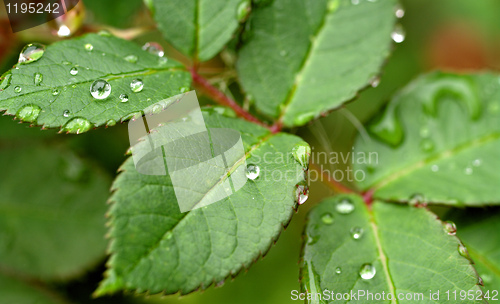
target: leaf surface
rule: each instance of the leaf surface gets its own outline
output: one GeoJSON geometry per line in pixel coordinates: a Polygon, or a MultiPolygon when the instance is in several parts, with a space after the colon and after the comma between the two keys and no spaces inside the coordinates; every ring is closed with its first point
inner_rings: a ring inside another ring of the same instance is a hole
{"type": "Polygon", "coordinates": [[[40,59],[20,64],[2,76],[3,81],[0,87],[0,111],[4,111],[8,114],[15,115],[21,120],[48,128],[62,127],[62,130],[74,133],[80,133],[105,124],[112,125],[121,120],[129,119],[131,115],[161,100],[188,90],[191,82],[189,72],[183,71],[180,64],[154,55],[141,49],[138,45],[107,34],[89,34],[78,38],[58,42],[48,46],[40,59]],[[104,99],[95,99],[91,93],[91,84],[100,79],[107,81],[111,87],[110,95],[104,99]],[[132,80],[141,80],[144,86],[141,92],[134,92],[131,87],[132,80]],[[124,103],[121,94],[127,95],[128,100],[124,103]],[[78,70],[76,75],[69,73],[73,69],[78,70]]]}
{"type": "MultiPolygon", "coordinates": [[[[311,211],[306,229],[306,242],[303,253],[302,266],[302,284],[305,291],[312,293],[328,290],[337,293],[351,293],[358,295],[364,291],[374,294],[385,292],[385,300],[368,299],[366,294],[350,302],[358,303],[485,303],[481,300],[473,300],[447,299],[446,291],[469,291],[480,298],[481,294],[477,275],[469,260],[460,254],[458,250],[460,242],[456,237],[446,233],[441,222],[435,215],[423,208],[375,202],[372,211],[367,210],[360,196],[353,195],[344,195],[326,199],[311,211]],[[435,301],[429,299],[430,289],[433,293],[440,292],[440,299],[435,301]],[[362,229],[361,235],[357,239],[353,235],[354,229],[362,229]],[[354,209],[351,213],[345,214],[347,209],[345,204],[352,204],[354,209]],[[389,300],[388,294],[393,294],[394,301],[389,300]],[[404,300],[408,294],[414,299],[404,300]],[[416,294],[421,299],[415,300],[416,294]]],[[[308,303],[328,303],[330,302],[311,301],[308,303]]],[[[343,304],[349,301],[336,301],[343,304]]]]}
{"type": "Polygon", "coordinates": [[[373,139],[366,141],[359,136],[355,145],[356,160],[353,165],[366,173],[366,179],[360,182],[361,188],[365,190],[370,188],[375,190],[374,198],[402,202],[415,201],[453,205],[491,205],[500,203],[500,193],[497,188],[500,183],[500,123],[500,91],[498,86],[499,76],[491,74],[469,75],[455,75],[443,73],[433,73],[421,77],[406,87],[403,91],[390,101],[382,116],[370,123],[368,127],[373,139]]]}
{"type": "Polygon", "coordinates": [[[64,303],[59,300],[48,294],[39,288],[32,286],[26,284],[13,278],[7,277],[0,273],[0,302],[3,303],[30,304],[36,303],[37,304],[59,304],[64,303]]]}
{"type": "Polygon", "coordinates": [[[320,114],[340,106],[345,102],[355,97],[357,91],[366,86],[379,70],[390,49],[391,34],[395,20],[394,9],[397,1],[360,1],[340,0],[327,1],[275,0],[269,5],[258,7],[251,13],[248,40],[239,53],[238,70],[244,90],[255,100],[257,109],[275,119],[279,119],[288,127],[303,125],[320,114]]]}
{"type": "MultiPolygon", "coordinates": [[[[123,289],[141,292],[172,294],[178,292],[185,294],[200,288],[205,289],[213,283],[221,282],[230,276],[236,276],[242,269],[247,268],[267,251],[290,220],[297,203],[295,199],[296,184],[304,180],[303,168],[294,158],[291,153],[294,146],[302,141],[296,136],[280,133],[272,135],[267,129],[245,121],[220,115],[214,111],[205,110],[203,116],[208,128],[229,128],[240,131],[245,151],[246,163],[259,166],[260,172],[256,179],[247,181],[241,189],[216,203],[184,213],[180,211],[170,176],[155,176],[138,174],[131,158],[122,166],[122,172],[113,184],[115,191],[111,199],[114,203],[110,211],[111,221],[111,258],[108,264],[107,278],[103,281],[96,293],[102,295],[123,289]]],[[[240,159],[227,164],[238,169],[240,159]]],[[[186,188],[196,182],[186,181],[186,188]]]]}

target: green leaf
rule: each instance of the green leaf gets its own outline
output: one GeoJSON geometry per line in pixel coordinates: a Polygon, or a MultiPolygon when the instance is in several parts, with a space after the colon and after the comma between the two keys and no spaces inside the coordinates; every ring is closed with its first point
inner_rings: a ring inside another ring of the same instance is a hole
{"type": "Polygon", "coordinates": [[[238,70],[244,89],[254,98],[258,110],[276,119],[280,119],[287,127],[303,125],[320,114],[340,106],[345,102],[355,97],[357,91],[366,86],[377,74],[390,49],[391,34],[395,20],[394,11],[396,1],[359,1],[357,5],[349,0],[322,0],[305,2],[300,0],[274,0],[271,5],[256,8],[250,19],[250,37],[239,53],[238,70]]]}
{"type": "Polygon", "coordinates": [[[28,304],[59,304],[64,303],[53,295],[42,289],[38,286],[34,284],[31,286],[25,283],[13,278],[4,276],[5,275],[0,274],[0,302],[3,303],[28,304]]]}
{"type": "MultiPolygon", "coordinates": [[[[475,300],[476,296],[481,296],[478,277],[470,261],[459,253],[460,241],[454,236],[447,234],[442,223],[436,216],[426,209],[394,204],[375,202],[371,210],[367,209],[361,197],[354,195],[344,195],[327,199],[311,211],[306,229],[306,244],[303,252],[302,277],[303,290],[310,293],[327,291],[343,294],[347,293],[357,295],[356,303],[483,303],[483,300],[475,300]],[[455,289],[459,295],[461,290],[470,291],[474,296],[474,300],[461,301],[452,297],[455,289]],[[376,294],[385,293],[385,302],[357,296],[364,291],[376,294]],[[440,299],[436,301],[429,300],[431,290],[433,294],[439,291],[440,299]],[[401,301],[407,295],[413,297],[413,301],[401,301]],[[450,291],[450,299],[447,298],[446,291],[450,291]],[[353,232],[358,233],[358,238],[353,237],[353,232]],[[390,301],[389,294],[396,300],[390,301]],[[353,208],[346,208],[350,203],[353,208]]],[[[309,301],[308,303],[330,303],[323,298],[324,302],[318,301],[309,301]]]]}
{"type": "Polygon", "coordinates": [[[117,38],[107,34],[90,34],[75,39],[58,42],[48,46],[40,59],[18,64],[15,68],[3,75],[3,81],[0,86],[0,111],[6,110],[6,114],[15,115],[21,120],[48,128],[62,127],[62,131],[80,133],[105,124],[112,125],[118,121],[128,119],[132,113],[140,111],[162,99],[176,95],[188,89],[190,85],[190,75],[176,62],[159,57],[144,51],[134,43],[117,38]],[[99,79],[107,80],[111,87],[111,93],[106,99],[97,99],[92,96],[90,90],[92,84],[99,79]],[[143,90],[134,94],[130,85],[134,79],[140,79],[144,84],[143,90]],[[128,96],[128,102],[122,102],[121,93],[128,96]],[[70,74],[70,70],[76,68],[78,72],[75,76],[70,74]]]}
{"type": "Polygon", "coordinates": [[[118,27],[123,28],[129,26],[132,21],[134,16],[141,8],[143,1],[139,0],[118,1],[110,0],[83,0],[86,9],[91,12],[92,16],[98,21],[114,27],[118,27]]]}
{"type": "Polygon", "coordinates": [[[149,0],[150,4],[150,8],[154,13],[154,17],[164,37],[168,41],[181,52],[191,57],[200,61],[207,61],[213,57],[222,50],[225,45],[232,37],[239,24],[238,17],[238,8],[240,3],[250,3],[246,0],[149,0]]]}
{"type": "MultiPolygon", "coordinates": [[[[280,133],[271,135],[268,129],[239,119],[222,116],[215,111],[203,111],[205,122],[208,128],[230,128],[240,132],[246,153],[246,163],[259,166],[260,172],[256,179],[247,181],[243,187],[228,197],[213,204],[185,213],[180,213],[170,176],[151,176],[139,174],[134,167],[134,163],[131,158],[121,167],[122,172],[114,182],[114,193],[110,200],[114,203],[110,211],[111,239],[111,258],[108,264],[107,278],[103,281],[96,293],[102,295],[124,289],[140,292],[172,294],[178,292],[185,294],[198,289],[205,289],[213,283],[221,282],[247,268],[268,251],[290,220],[297,203],[295,199],[296,184],[304,180],[303,167],[292,157],[292,149],[297,144],[303,145],[302,140],[296,136],[280,133]]],[[[239,160],[228,163],[228,167],[238,169],[239,160]]],[[[216,185],[218,179],[209,183],[216,185]]]]}
{"type": "Polygon", "coordinates": [[[65,151],[40,145],[19,145],[15,148],[4,148],[0,150],[0,166],[4,172],[0,189],[0,269],[4,268],[22,274],[44,279],[59,280],[76,276],[95,264],[105,255],[106,242],[104,236],[106,231],[105,224],[106,199],[108,195],[110,182],[108,177],[73,154],[65,151]]]}
{"type": "Polygon", "coordinates": [[[375,189],[375,198],[401,202],[414,201],[454,205],[484,205],[500,203],[500,193],[494,185],[500,184],[500,173],[497,169],[500,165],[500,91],[498,87],[499,76],[490,74],[472,75],[455,75],[443,73],[432,73],[416,80],[390,101],[382,116],[367,126],[372,135],[372,139],[358,138],[355,147],[355,168],[366,172],[366,178],[359,183],[362,189],[375,189]]]}
{"type": "Polygon", "coordinates": [[[447,218],[455,223],[457,228],[457,236],[462,240],[475,264],[474,265],[483,281],[485,286],[485,295],[489,295],[486,299],[490,303],[496,303],[500,302],[500,215],[499,209],[487,210],[467,209],[466,211],[460,210],[453,211],[447,218]],[[486,294],[487,290],[490,294],[486,294]]]}

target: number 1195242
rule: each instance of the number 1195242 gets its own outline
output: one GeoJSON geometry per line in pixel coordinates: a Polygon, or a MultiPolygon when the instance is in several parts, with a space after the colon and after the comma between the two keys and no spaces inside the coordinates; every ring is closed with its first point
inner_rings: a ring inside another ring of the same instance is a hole
{"type": "Polygon", "coordinates": [[[58,14],[60,7],[59,3],[49,3],[45,5],[42,3],[13,3],[15,4],[8,3],[6,6],[8,14],[16,14],[20,13],[25,14],[42,14],[46,13],[53,14],[58,14]]]}

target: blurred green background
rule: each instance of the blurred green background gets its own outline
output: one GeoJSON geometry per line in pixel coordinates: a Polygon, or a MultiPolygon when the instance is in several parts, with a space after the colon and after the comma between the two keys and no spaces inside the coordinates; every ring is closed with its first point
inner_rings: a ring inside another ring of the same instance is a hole
{"type": "MultiPolygon", "coordinates": [[[[440,69],[461,72],[476,70],[498,70],[500,66],[500,1],[496,0],[405,0],[401,2],[406,14],[400,21],[406,33],[406,41],[394,45],[394,52],[383,69],[379,85],[364,90],[357,99],[343,108],[304,127],[291,131],[301,136],[313,146],[315,152],[322,151],[349,152],[360,123],[366,122],[398,90],[419,74],[429,70],[440,69]]],[[[205,291],[181,297],[177,295],[163,297],[153,296],[118,295],[113,297],[92,299],[90,295],[101,279],[105,260],[104,252],[99,267],[78,278],[68,282],[48,283],[56,290],[61,292],[72,303],[239,303],[243,304],[258,303],[262,304],[291,303],[290,292],[299,288],[298,276],[299,270],[298,261],[302,243],[302,232],[307,211],[324,197],[334,194],[329,188],[318,182],[311,185],[311,195],[306,204],[302,205],[289,226],[269,253],[248,270],[243,272],[234,280],[228,280],[222,288],[211,287],[205,291]]],[[[127,126],[123,124],[110,128],[102,128],[79,135],[58,135],[56,130],[43,130],[19,123],[8,116],[0,116],[0,149],[23,142],[32,142],[35,147],[44,143],[63,145],[103,168],[111,177],[115,176],[119,166],[126,159],[125,152],[128,147],[127,126]]],[[[132,37],[140,44],[160,37],[149,14],[140,0],[83,0],[85,15],[80,16],[85,23],[76,26],[75,35],[106,28],[123,37],[132,37]]],[[[61,39],[54,34],[56,28],[47,24],[15,34],[11,34],[3,5],[0,9],[0,75],[16,63],[19,52],[26,43],[36,41],[48,44],[61,39]]],[[[217,83],[225,91],[239,97],[239,90],[230,67],[224,66],[224,62],[231,62],[231,52],[227,52],[202,66],[200,70],[209,76],[213,73],[228,72],[217,83]]],[[[183,58],[164,41],[159,41],[166,49],[168,55],[186,62],[183,58]]]]}

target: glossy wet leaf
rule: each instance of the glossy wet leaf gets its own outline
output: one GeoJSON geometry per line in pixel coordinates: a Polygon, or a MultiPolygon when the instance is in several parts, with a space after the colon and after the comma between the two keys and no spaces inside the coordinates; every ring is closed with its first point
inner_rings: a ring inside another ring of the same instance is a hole
{"type": "Polygon", "coordinates": [[[323,113],[341,105],[355,96],[357,91],[369,84],[370,80],[377,75],[384,60],[389,54],[391,42],[391,33],[395,21],[394,12],[395,1],[378,1],[322,0],[305,2],[300,0],[274,0],[271,4],[259,6],[251,13],[249,30],[245,33],[248,39],[239,53],[238,70],[243,87],[255,100],[256,107],[264,113],[274,118],[280,118],[285,126],[291,127],[304,124],[323,113]]]}
{"type": "Polygon", "coordinates": [[[0,269],[6,269],[13,272],[40,278],[58,280],[73,277],[80,274],[97,263],[104,257],[106,245],[105,234],[105,222],[106,200],[108,196],[110,181],[102,172],[67,151],[36,145],[19,145],[18,149],[5,147],[0,150],[0,166],[5,170],[0,185],[0,269]]]}
{"type": "MultiPolygon", "coordinates": [[[[483,300],[447,300],[445,291],[471,290],[474,296],[481,295],[477,274],[468,259],[459,254],[458,247],[460,243],[457,237],[449,235],[443,230],[443,224],[435,215],[423,208],[375,202],[372,211],[367,210],[360,196],[351,195],[328,198],[311,211],[307,225],[302,263],[301,278],[304,291],[322,293],[324,289],[338,293],[353,293],[358,295],[360,291],[368,291],[374,294],[384,292],[387,296],[385,301],[357,297],[356,303],[483,303],[483,300]],[[335,206],[346,198],[355,205],[355,210],[349,214],[338,213],[335,206]],[[387,301],[388,294],[405,297],[407,293],[416,294],[423,294],[419,300],[407,301],[387,301]],[[360,227],[365,231],[359,239],[353,238],[349,230],[353,227],[360,227]],[[435,292],[440,291],[440,301],[429,301],[429,290],[435,292]],[[333,215],[333,223],[323,221],[325,214],[333,215]]],[[[325,303],[330,302],[310,301],[307,303],[325,303]]]]}
{"type": "Polygon", "coordinates": [[[246,2],[246,0],[150,0],[150,9],[154,12],[154,17],[164,37],[175,47],[183,53],[193,58],[203,61],[210,59],[222,50],[225,45],[232,37],[239,24],[238,17],[238,7],[241,2],[246,2]]]}
{"type": "Polygon", "coordinates": [[[139,12],[143,3],[141,0],[116,1],[110,0],[83,0],[86,9],[90,11],[95,21],[108,25],[121,28],[129,26],[132,23],[134,15],[139,12]]]}
{"type": "Polygon", "coordinates": [[[466,246],[471,257],[476,262],[474,266],[482,279],[485,287],[485,292],[489,290],[490,299],[487,299],[489,303],[500,303],[500,219],[500,213],[498,208],[489,210],[476,210],[472,209],[452,211],[446,218],[453,221],[457,226],[457,235],[463,242],[466,246]]]}
{"type": "MultiPolygon", "coordinates": [[[[108,264],[107,278],[102,282],[96,294],[101,295],[124,289],[153,293],[163,292],[170,294],[178,292],[185,294],[200,288],[204,289],[215,282],[220,282],[231,276],[235,276],[243,269],[247,268],[262,255],[266,253],[290,220],[297,204],[295,198],[296,184],[304,179],[303,166],[292,157],[292,148],[303,140],[295,136],[281,133],[273,135],[265,128],[238,119],[223,116],[214,111],[204,111],[205,124],[210,128],[230,128],[241,132],[247,163],[260,166],[258,177],[247,180],[245,185],[235,193],[213,204],[181,214],[170,176],[151,176],[139,174],[134,167],[134,162],[130,158],[122,167],[122,172],[114,183],[115,192],[111,198],[113,203],[110,211],[111,223],[111,258],[108,264]]],[[[234,167],[238,162],[227,164],[234,167]]]]}
{"type": "Polygon", "coordinates": [[[2,76],[7,82],[0,84],[0,111],[6,110],[6,114],[17,115],[18,119],[48,128],[57,128],[74,133],[81,133],[91,128],[104,125],[110,120],[119,121],[125,118],[130,114],[142,110],[158,101],[178,94],[190,86],[190,76],[176,61],[168,60],[166,63],[154,55],[142,50],[139,45],[108,35],[89,34],[75,39],[58,42],[46,47],[45,51],[41,58],[35,61],[18,65],[2,76]],[[112,91],[98,95],[90,92],[93,83],[101,80],[108,82],[112,91]],[[131,92],[130,83],[139,78],[144,84],[143,90],[138,93],[131,92]],[[85,120],[85,128],[65,128],[67,123],[76,119],[85,120]],[[122,103],[119,97],[122,94],[128,94],[129,98],[128,103],[122,103]],[[133,54],[138,60],[132,63],[124,58],[133,54]],[[35,75],[43,75],[43,80],[37,84],[35,75]],[[24,109],[40,108],[37,114],[24,109]],[[74,73],[75,68],[79,73],[74,73]]]}
{"type": "Polygon", "coordinates": [[[416,80],[390,101],[382,116],[376,119],[367,126],[372,135],[370,141],[359,137],[356,143],[356,153],[361,153],[366,159],[353,164],[366,173],[366,179],[360,182],[361,189],[375,188],[375,198],[404,202],[411,201],[413,197],[420,196],[419,203],[435,203],[451,205],[485,205],[500,204],[500,193],[495,185],[500,184],[500,124],[500,103],[499,76],[494,74],[468,75],[463,76],[441,73],[432,73],[416,80]]]}
{"type": "Polygon", "coordinates": [[[3,303],[30,304],[36,303],[37,304],[59,304],[64,303],[34,284],[33,285],[29,285],[26,283],[18,280],[14,278],[5,276],[2,274],[0,274],[0,302],[3,303]]]}

